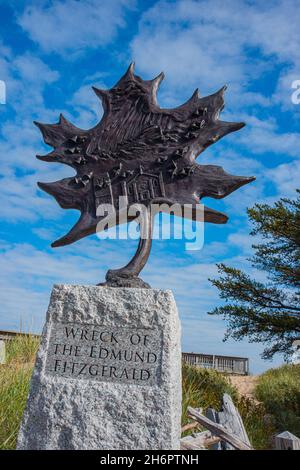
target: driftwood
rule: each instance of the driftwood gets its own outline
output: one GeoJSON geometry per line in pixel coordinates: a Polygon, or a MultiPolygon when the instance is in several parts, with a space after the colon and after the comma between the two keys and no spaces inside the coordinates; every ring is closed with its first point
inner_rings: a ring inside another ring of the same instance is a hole
{"type": "Polygon", "coordinates": [[[221,411],[217,412],[212,408],[208,408],[206,412],[206,416],[204,416],[201,409],[188,408],[188,414],[194,421],[182,427],[182,432],[193,429],[200,425],[208,430],[198,433],[194,433],[181,439],[182,449],[204,449],[208,447],[214,450],[233,450],[237,449],[244,450],[248,450],[252,449],[250,442],[241,417],[232,400],[228,394],[223,394],[221,411]]]}
{"type": "MultiPolygon", "coordinates": [[[[190,435],[180,439],[180,449],[183,450],[206,450],[206,448],[203,443],[203,438],[201,437],[198,439],[192,435],[190,435]]],[[[203,433],[198,433],[201,434],[203,433]]]]}
{"type": "MultiPolygon", "coordinates": [[[[199,423],[198,422],[193,420],[192,422],[185,425],[181,428],[181,434],[182,434],[187,431],[188,431],[197,427],[199,427],[199,423]]],[[[195,408],[198,412],[202,414],[203,412],[202,408],[195,408]]]]}
{"type": "Polygon", "coordinates": [[[198,427],[199,427],[199,423],[195,421],[192,422],[185,425],[181,428],[181,433],[183,433],[190,430],[195,428],[198,427]]]}
{"type": "MultiPolygon", "coordinates": [[[[230,396],[226,392],[223,396],[222,404],[222,408],[220,412],[214,412],[216,411],[209,408],[205,416],[217,423],[222,425],[227,431],[231,433],[237,437],[242,441],[250,446],[251,444],[246,431],[241,417],[230,396]]],[[[226,442],[221,442],[218,446],[217,450],[223,449],[228,450],[234,450],[233,446],[226,442]]]]}
{"type": "MultiPolygon", "coordinates": [[[[218,413],[212,408],[208,408],[205,414],[207,418],[214,422],[218,423],[218,413]]],[[[211,446],[211,449],[214,450],[221,450],[225,448],[223,447],[225,446],[221,445],[226,443],[222,443],[220,439],[219,441],[211,446]]]]}
{"type": "Polygon", "coordinates": [[[181,439],[181,449],[184,450],[205,450],[209,447],[217,442],[219,442],[220,438],[213,436],[210,431],[202,431],[204,432],[194,433],[181,439]]]}
{"type": "MultiPolygon", "coordinates": [[[[194,421],[182,427],[182,432],[193,429],[200,426],[206,429],[205,431],[194,433],[181,439],[181,450],[206,450],[208,447],[214,450],[254,450],[251,444],[244,426],[242,419],[231,398],[228,394],[224,394],[223,397],[221,411],[218,412],[212,408],[208,408],[205,417],[202,413],[202,409],[195,409],[188,406],[188,416],[194,421]]],[[[275,448],[278,450],[300,450],[300,439],[288,431],[285,431],[275,436],[275,448]]]]}
{"type": "Polygon", "coordinates": [[[253,450],[253,448],[248,444],[244,442],[239,438],[230,432],[222,425],[214,422],[209,419],[191,407],[188,407],[188,416],[193,419],[197,421],[214,435],[220,438],[221,440],[226,442],[231,445],[234,449],[243,450],[253,450]]]}

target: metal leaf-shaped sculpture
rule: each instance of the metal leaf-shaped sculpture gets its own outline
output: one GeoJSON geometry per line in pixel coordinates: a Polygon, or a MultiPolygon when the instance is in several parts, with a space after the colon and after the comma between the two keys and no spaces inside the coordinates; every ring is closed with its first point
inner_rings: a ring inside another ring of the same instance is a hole
{"type": "MultiPolygon", "coordinates": [[[[207,147],[229,133],[241,129],[245,124],[219,121],[219,114],[224,106],[224,87],[212,96],[200,98],[197,90],[185,104],[172,109],[162,109],[157,105],[156,94],[160,83],[164,77],[162,73],[152,80],[143,80],[134,73],[134,65],[132,63],[124,75],[111,90],[94,89],[95,93],[102,101],[104,113],[99,124],[87,131],[77,128],[61,115],[58,123],[51,125],[34,122],[41,130],[45,142],[55,149],[48,154],[36,157],[43,161],[63,163],[75,168],[76,176],[52,183],[38,183],[39,187],[56,198],[61,207],[81,210],[81,216],[73,228],[64,236],[52,244],[53,247],[69,244],[95,232],[98,223],[103,216],[97,216],[97,207],[102,204],[113,204],[116,213],[120,213],[119,199],[121,195],[128,209],[133,204],[140,203],[148,208],[155,202],[163,202],[169,204],[192,205],[192,218],[196,218],[197,204],[203,197],[222,198],[256,178],[228,175],[221,167],[213,165],[200,165],[195,162],[196,157],[207,147]]],[[[148,286],[137,276],[147,261],[151,247],[152,221],[150,212],[146,211],[146,237],[141,238],[136,255],[127,266],[118,270],[109,270],[106,276],[108,286],[148,286]]],[[[227,216],[205,206],[204,211],[204,221],[220,224],[227,222],[227,216]]]]}

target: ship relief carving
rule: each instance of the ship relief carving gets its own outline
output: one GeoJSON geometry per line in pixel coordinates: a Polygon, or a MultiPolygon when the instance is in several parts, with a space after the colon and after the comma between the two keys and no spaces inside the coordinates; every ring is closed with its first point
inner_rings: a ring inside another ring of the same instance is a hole
{"type": "Polygon", "coordinates": [[[119,198],[122,197],[126,204],[143,203],[156,199],[162,198],[166,196],[165,189],[164,180],[162,171],[156,174],[149,171],[144,171],[144,170],[141,164],[139,168],[136,172],[129,172],[128,177],[126,174],[126,179],[120,180],[119,174],[116,182],[108,173],[105,177],[94,180],[95,212],[100,205],[112,204],[117,209],[119,206],[119,198]]]}

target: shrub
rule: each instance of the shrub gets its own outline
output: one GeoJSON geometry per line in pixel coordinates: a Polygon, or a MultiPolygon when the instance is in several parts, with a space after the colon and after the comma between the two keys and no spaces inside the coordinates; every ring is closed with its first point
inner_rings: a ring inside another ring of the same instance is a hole
{"type": "Polygon", "coordinates": [[[267,413],[273,415],[278,432],[288,431],[300,437],[300,364],[298,365],[285,365],[281,367],[269,370],[260,376],[255,391],[256,398],[264,404],[267,413]]]}
{"type": "Polygon", "coordinates": [[[209,407],[215,408],[216,410],[220,409],[223,394],[226,393],[230,394],[233,400],[237,400],[237,392],[234,386],[232,386],[227,378],[223,375],[215,370],[196,367],[183,364],[182,371],[182,426],[188,423],[187,411],[187,407],[191,406],[195,408],[202,408],[205,410],[209,407]]]}
{"type": "Polygon", "coordinates": [[[264,405],[250,398],[242,396],[235,404],[241,416],[250,441],[255,450],[271,449],[273,437],[276,432],[276,430],[273,417],[267,414],[264,405]]]}

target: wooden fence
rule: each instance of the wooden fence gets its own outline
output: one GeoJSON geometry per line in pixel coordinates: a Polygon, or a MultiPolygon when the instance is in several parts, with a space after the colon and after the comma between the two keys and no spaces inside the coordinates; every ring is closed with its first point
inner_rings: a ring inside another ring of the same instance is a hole
{"type": "Polygon", "coordinates": [[[230,374],[247,375],[249,372],[249,360],[248,358],[229,356],[214,355],[193,353],[182,353],[182,361],[190,365],[206,368],[216,369],[221,372],[225,372],[230,374]]]}

